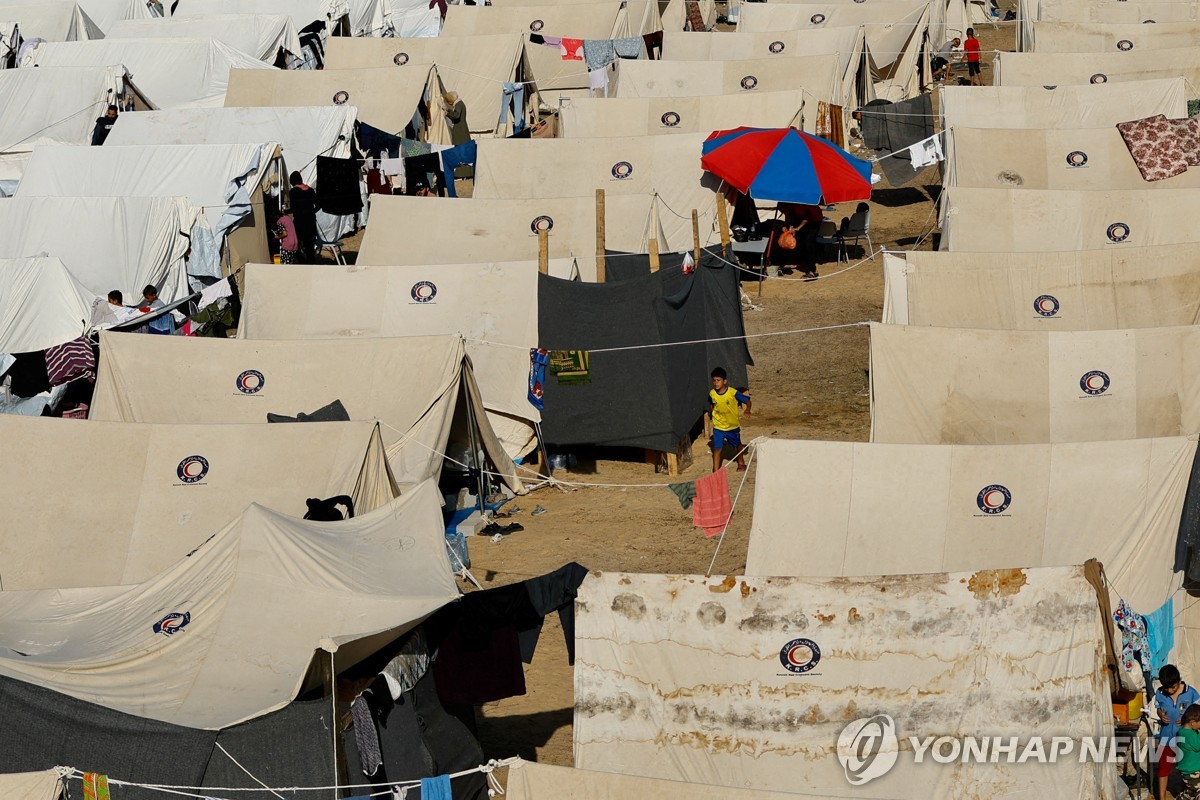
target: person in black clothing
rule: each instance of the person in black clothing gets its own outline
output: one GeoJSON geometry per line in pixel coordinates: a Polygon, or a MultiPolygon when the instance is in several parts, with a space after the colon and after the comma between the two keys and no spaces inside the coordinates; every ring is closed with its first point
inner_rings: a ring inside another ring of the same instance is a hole
{"type": "Polygon", "coordinates": [[[118,113],[118,109],[116,105],[109,105],[104,115],[96,120],[91,139],[91,145],[96,146],[103,145],[108,135],[117,119],[118,113]]]}
{"type": "Polygon", "coordinates": [[[290,208],[299,244],[301,263],[308,264],[316,263],[316,248],[317,228],[316,224],[317,196],[315,190],[303,183],[302,177],[298,171],[293,171],[290,176],[289,181],[291,186],[289,200],[290,208]]]}

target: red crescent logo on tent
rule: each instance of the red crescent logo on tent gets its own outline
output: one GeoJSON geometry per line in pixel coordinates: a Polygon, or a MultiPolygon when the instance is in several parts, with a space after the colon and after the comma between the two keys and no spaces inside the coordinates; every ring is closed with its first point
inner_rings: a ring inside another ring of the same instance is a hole
{"type": "Polygon", "coordinates": [[[190,623],[190,612],[174,612],[166,615],[152,626],[153,633],[170,636],[180,631],[190,623]]]}
{"type": "Polygon", "coordinates": [[[544,21],[540,19],[535,19],[530,23],[529,28],[531,31],[536,32],[541,31],[544,27],[544,21]]]}
{"type": "Polygon", "coordinates": [[[777,40],[770,43],[768,47],[769,53],[776,54],[782,53],[785,49],[785,42],[777,40]]]}
{"type": "Polygon", "coordinates": [[[662,124],[666,127],[675,127],[680,123],[681,119],[680,115],[675,112],[667,112],[662,115],[661,120],[662,124]]]}
{"type": "Polygon", "coordinates": [[[406,65],[409,62],[410,58],[408,54],[404,52],[398,52],[394,57],[393,61],[395,65],[400,66],[406,65]]]}
{"type": "Polygon", "coordinates": [[[633,171],[633,167],[631,163],[626,161],[622,161],[615,164],[612,168],[611,173],[613,177],[619,180],[623,180],[631,177],[633,171]]]}
{"type": "Polygon", "coordinates": [[[1107,391],[1111,382],[1109,376],[1103,371],[1096,370],[1085,373],[1081,378],[1079,384],[1082,391],[1091,396],[1101,395],[1107,391]]]}
{"type": "Polygon", "coordinates": [[[1060,303],[1054,296],[1048,295],[1041,295],[1034,300],[1034,309],[1037,314],[1043,317],[1052,317],[1056,315],[1060,308],[1060,303]]]}
{"type": "Polygon", "coordinates": [[[1082,151],[1071,151],[1066,157],[1067,165],[1074,168],[1084,167],[1088,161],[1088,157],[1086,153],[1082,151]]]}
{"type": "Polygon", "coordinates": [[[991,515],[1000,514],[1010,506],[1012,497],[1011,492],[1003,485],[995,484],[984,487],[977,495],[977,507],[985,514],[991,515]]]}
{"type": "Polygon", "coordinates": [[[1118,50],[1123,51],[1128,51],[1133,49],[1134,43],[1130,40],[1124,39],[1118,41],[1116,45],[1118,50]]]}
{"type": "Polygon", "coordinates": [[[1107,76],[1102,73],[1096,73],[1091,76],[1089,80],[1091,84],[1102,84],[1107,82],[1107,76]]]}
{"type": "Polygon", "coordinates": [[[236,378],[236,385],[239,391],[244,394],[254,394],[260,391],[265,385],[265,377],[260,371],[254,370],[245,370],[236,378]]]}
{"type": "Polygon", "coordinates": [[[431,302],[437,294],[437,288],[435,284],[427,280],[417,282],[411,287],[410,294],[414,301],[422,304],[431,302]]]}
{"type": "Polygon", "coordinates": [[[192,455],[183,459],[177,467],[177,476],[180,481],[185,484],[193,484],[198,482],[204,478],[209,470],[209,463],[203,456],[197,455],[192,455]]]}
{"type": "Polygon", "coordinates": [[[332,102],[337,105],[342,105],[348,102],[350,96],[348,92],[344,91],[339,91],[332,97],[332,102]]]}
{"type": "Polygon", "coordinates": [[[549,232],[553,228],[554,224],[553,219],[546,215],[540,215],[531,222],[531,230],[535,235],[543,231],[549,232]]]}
{"type": "Polygon", "coordinates": [[[1115,243],[1120,243],[1125,241],[1131,233],[1129,226],[1124,223],[1114,223],[1108,227],[1106,234],[1108,239],[1115,243]]]}
{"type": "Polygon", "coordinates": [[[758,79],[754,76],[745,76],[740,82],[741,88],[745,90],[753,90],[758,84],[758,79]]]}
{"type": "Polygon", "coordinates": [[[804,638],[797,638],[784,645],[779,654],[781,664],[790,672],[801,674],[808,672],[817,666],[821,658],[821,652],[819,647],[813,640],[804,638]]]}
{"type": "Polygon", "coordinates": [[[826,19],[826,15],[818,13],[810,16],[810,22],[814,25],[819,25],[825,22],[826,19]]]}

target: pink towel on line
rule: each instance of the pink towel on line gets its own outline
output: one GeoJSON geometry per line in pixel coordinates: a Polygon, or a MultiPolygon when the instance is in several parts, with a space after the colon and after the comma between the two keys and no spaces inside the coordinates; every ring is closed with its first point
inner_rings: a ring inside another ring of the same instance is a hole
{"type": "Polygon", "coordinates": [[[716,472],[695,481],[696,496],[693,502],[693,525],[704,529],[706,538],[711,538],[722,533],[730,517],[732,510],[728,487],[727,472],[724,467],[716,472]]]}

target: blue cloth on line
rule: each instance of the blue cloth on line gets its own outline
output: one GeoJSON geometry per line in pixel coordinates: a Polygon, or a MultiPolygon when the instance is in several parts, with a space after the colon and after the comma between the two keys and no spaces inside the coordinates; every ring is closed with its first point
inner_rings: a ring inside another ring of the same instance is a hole
{"type": "Polygon", "coordinates": [[[1175,634],[1174,625],[1173,598],[1169,598],[1160,608],[1145,617],[1147,625],[1148,642],[1152,671],[1156,674],[1161,667],[1169,663],[1169,656],[1174,644],[1175,634]]]}
{"type": "Polygon", "coordinates": [[[510,107],[514,118],[514,132],[518,132],[524,127],[525,123],[523,116],[525,88],[524,83],[517,83],[505,82],[503,86],[503,94],[502,105],[498,124],[502,126],[507,123],[510,107]]]}
{"type": "Polygon", "coordinates": [[[420,796],[420,800],[453,800],[451,786],[451,781],[449,775],[442,775],[437,777],[421,779],[420,787],[421,791],[420,796]]]}
{"type": "Polygon", "coordinates": [[[477,142],[473,140],[440,152],[443,171],[446,176],[446,189],[449,197],[456,197],[453,175],[456,167],[463,165],[469,165],[474,167],[477,159],[477,142]]]}

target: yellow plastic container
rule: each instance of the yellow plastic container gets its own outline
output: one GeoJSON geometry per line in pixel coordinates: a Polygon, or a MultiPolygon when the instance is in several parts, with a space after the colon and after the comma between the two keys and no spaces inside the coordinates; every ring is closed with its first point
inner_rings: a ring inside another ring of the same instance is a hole
{"type": "Polygon", "coordinates": [[[1112,704],[1113,714],[1118,724],[1124,725],[1135,724],[1141,717],[1143,706],[1143,693],[1125,690],[1119,690],[1112,696],[1112,704]]]}

